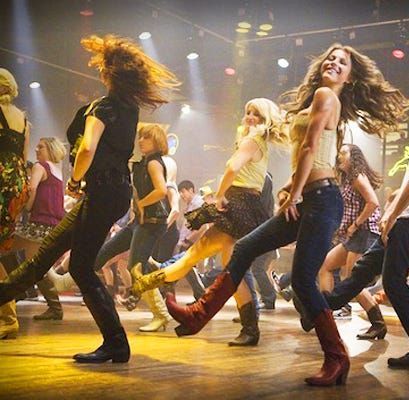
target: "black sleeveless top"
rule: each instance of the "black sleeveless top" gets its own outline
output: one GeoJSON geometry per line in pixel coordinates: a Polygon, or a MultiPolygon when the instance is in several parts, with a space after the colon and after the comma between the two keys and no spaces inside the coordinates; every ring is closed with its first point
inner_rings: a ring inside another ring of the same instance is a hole
{"type": "Polygon", "coordinates": [[[17,131],[10,128],[3,112],[2,108],[0,106],[0,122],[2,126],[0,129],[0,153],[11,153],[15,155],[20,158],[24,158],[24,150],[25,136],[24,131],[25,133],[27,122],[25,118],[24,123],[24,127],[23,134],[17,131]]]}
{"type": "MultiPolygon", "coordinates": [[[[167,176],[167,170],[160,153],[155,153],[141,159],[141,161],[134,163],[132,168],[133,176],[133,184],[140,200],[154,190],[154,186],[148,171],[148,163],[153,160],[158,161],[162,166],[164,170],[164,175],[165,181],[167,176]]],[[[165,223],[170,210],[170,206],[166,196],[165,198],[155,203],[144,208],[144,213],[146,218],[154,218],[160,220],[165,223]]]]}

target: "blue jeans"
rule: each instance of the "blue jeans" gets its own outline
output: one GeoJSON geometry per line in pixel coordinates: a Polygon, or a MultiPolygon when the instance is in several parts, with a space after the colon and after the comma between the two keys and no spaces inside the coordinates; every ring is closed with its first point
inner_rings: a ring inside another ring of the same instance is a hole
{"type": "Polygon", "coordinates": [[[135,220],[134,222],[124,227],[111,238],[106,241],[105,242],[99,251],[96,259],[94,267],[96,271],[100,270],[107,262],[119,254],[129,250],[134,230],[137,228],[138,222],[135,220]]]}
{"type": "Polygon", "coordinates": [[[131,224],[126,226],[122,229],[114,236],[105,242],[98,254],[95,264],[95,270],[99,270],[111,259],[117,255],[122,253],[130,249],[130,254],[128,263],[129,269],[133,267],[138,262],[142,263],[142,272],[145,274],[150,272],[150,269],[147,265],[147,260],[151,255],[154,248],[158,241],[166,231],[166,224],[150,224],[148,223],[141,225],[136,221],[131,224]]]}
{"type": "Polygon", "coordinates": [[[254,278],[257,284],[259,291],[261,300],[267,305],[274,305],[276,298],[276,294],[274,289],[267,276],[266,269],[271,259],[271,254],[267,253],[256,258],[251,267],[251,271],[254,278]]]}
{"type": "Polygon", "coordinates": [[[406,332],[409,336],[409,288],[407,282],[409,267],[409,218],[403,218],[398,220],[389,235],[388,245],[387,243],[382,275],[383,275],[383,283],[384,289],[406,332]]]}
{"type": "Polygon", "coordinates": [[[256,257],[269,251],[275,250],[291,243],[297,241],[293,262],[292,275],[292,285],[295,292],[313,319],[325,309],[329,308],[325,299],[318,289],[316,283],[316,276],[331,246],[331,241],[334,233],[341,221],[343,210],[343,202],[338,186],[328,186],[313,190],[304,195],[304,201],[297,206],[300,216],[297,221],[291,220],[287,222],[283,214],[273,217],[241,239],[236,244],[228,268],[234,283],[238,285],[256,257]]]}
{"type": "Polygon", "coordinates": [[[149,267],[147,262],[150,256],[151,256],[156,244],[165,233],[167,228],[167,224],[160,224],[145,223],[145,224],[136,226],[133,233],[130,245],[130,253],[128,263],[128,269],[134,267],[136,263],[142,263],[142,273],[145,274],[151,272],[151,268],[149,267]]]}
{"type": "Polygon", "coordinates": [[[341,308],[362,291],[368,284],[374,280],[376,276],[381,274],[385,255],[385,249],[381,240],[379,237],[355,264],[352,270],[350,277],[335,284],[333,291],[331,293],[325,292],[324,294],[331,309],[336,310],[341,308]]]}
{"type": "Polygon", "coordinates": [[[384,289],[402,324],[407,334],[409,335],[409,288],[407,284],[407,280],[409,265],[409,218],[402,218],[397,220],[395,225],[390,232],[387,247],[385,248],[381,239],[378,239],[356,263],[353,269],[350,277],[336,285],[333,292],[325,294],[328,302],[332,309],[336,309],[341,307],[358,294],[378,275],[382,274],[384,289]]]}

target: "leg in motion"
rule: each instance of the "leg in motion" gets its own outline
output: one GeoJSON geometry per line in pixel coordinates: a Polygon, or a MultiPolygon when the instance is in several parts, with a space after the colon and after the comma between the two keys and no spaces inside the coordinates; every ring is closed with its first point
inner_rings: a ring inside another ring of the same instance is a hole
{"type": "Polygon", "coordinates": [[[288,244],[295,240],[297,231],[297,223],[293,222],[287,223],[283,215],[272,218],[238,241],[235,246],[232,256],[225,270],[218,276],[213,284],[207,289],[205,294],[199,301],[192,305],[187,307],[180,307],[176,302],[174,296],[167,295],[167,306],[171,316],[181,324],[176,330],[177,335],[191,335],[200,331],[207,323],[222,307],[229,298],[234,294],[246,271],[250,268],[251,264],[256,257],[267,252],[288,244]]]}
{"type": "MultiPolygon", "coordinates": [[[[394,308],[405,331],[409,336],[409,288],[407,284],[407,280],[409,264],[409,218],[399,218],[389,234],[389,237],[386,249],[383,271],[383,285],[392,305],[394,308]]],[[[387,359],[389,368],[405,369],[409,369],[409,352],[401,357],[387,359]]]]}

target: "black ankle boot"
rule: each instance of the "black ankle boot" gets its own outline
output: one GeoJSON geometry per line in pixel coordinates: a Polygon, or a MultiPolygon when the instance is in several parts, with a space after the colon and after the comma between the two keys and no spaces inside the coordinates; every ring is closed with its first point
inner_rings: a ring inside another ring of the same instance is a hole
{"type": "Polygon", "coordinates": [[[75,360],[79,363],[103,363],[112,360],[113,363],[125,363],[129,361],[130,355],[130,350],[128,341],[124,330],[122,328],[122,332],[116,334],[109,338],[105,338],[103,344],[93,352],[87,353],[79,353],[73,356],[74,360],[75,360]]]}
{"type": "Polygon", "coordinates": [[[407,353],[403,356],[398,358],[390,358],[387,360],[389,368],[404,369],[409,369],[409,353],[407,353]]]}
{"type": "Polygon", "coordinates": [[[256,310],[254,305],[251,301],[239,309],[240,318],[243,328],[242,328],[238,337],[228,343],[230,347],[231,346],[254,346],[258,344],[260,333],[258,326],[258,320],[256,310]]]}
{"type": "Polygon", "coordinates": [[[114,362],[120,362],[124,363],[129,361],[130,355],[130,350],[125,331],[122,327],[112,299],[103,285],[99,287],[89,288],[83,291],[83,298],[86,305],[90,311],[102,334],[104,339],[103,344],[93,352],[77,354],[73,357],[78,363],[102,363],[111,360],[114,362]]]}
{"type": "Polygon", "coordinates": [[[359,340],[365,340],[384,339],[387,332],[387,328],[380,309],[378,305],[374,306],[367,312],[368,318],[372,325],[365,333],[356,335],[359,340]]]}

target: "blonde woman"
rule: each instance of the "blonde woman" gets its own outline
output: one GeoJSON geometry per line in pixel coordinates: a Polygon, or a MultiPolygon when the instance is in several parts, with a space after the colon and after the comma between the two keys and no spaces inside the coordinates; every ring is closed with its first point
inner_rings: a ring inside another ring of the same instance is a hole
{"type": "MultiPolygon", "coordinates": [[[[163,269],[141,277],[134,273],[133,295],[139,298],[143,292],[169,282],[173,282],[182,278],[200,261],[221,252],[224,265],[228,262],[235,242],[255,228],[269,217],[260,200],[260,196],[267,170],[268,158],[268,142],[282,144],[287,142],[287,136],[280,131],[281,114],[279,108],[270,100],[263,98],[256,98],[249,101],[245,106],[245,112],[239,134],[236,151],[228,161],[216,195],[215,204],[206,204],[198,209],[186,214],[187,221],[194,230],[198,230],[203,224],[213,223],[212,227],[197,241],[187,250],[186,254],[172,265],[163,269]]],[[[238,337],[228,343],[232,346],[242,346],[257,345],[259,338],[259,333],[257,313],[248,288],[243,282],[237,289],[235,295],[243,327],[238,337]]],[[[137,271],[136,266],[133,271],[137,271]]]]}
{"type": "MultiPolygon", "coordinates": [[[[24,249],[25,253],[26,259],[31,259],[39,249],[42,241],[61,220],[65,216],[64,205],[64,185],[60,163],[66,155],[66,150],[63,143],[57,138],[53,137],[45,137],[41,138],[35,149],[36,152],[37,162],[33,165],[30,182],[30,193],[26,208],[30,215],[27,223],[17,228],[14,246],[17,249],[24,249]]],[[[34,320],[61,320],[63,316],[62,306],[59,300],[58,293],[52,282],[46,277],[36,284],[47,301],[48,308],[44,313],[34,316],[34,320]]]]}
{"type": "Polygon", "coordinates": [[[355,120],[366,132],[382,135],[397,128],[399,120],[405,118],[409,103],[400,91],[387,82],[372,60],[351,47],[335,43],[313,61],[301,85],[287,94],[291,97],[286,105],[288,111],[287,116],[292,120],[290,132],[293,144],[292,159],[293,173],[288,183],[279,193],[280,208],[278,214],[247,235],[237,243],[225,273],[220,275],[204,296],[194,305],[182,308],[170,297],[167,302],[169,313],[181,324],[179,331],[187,335],[196,334],[212,318],[235,291],[254,259],[262,254],[297,241],[292,268],[292,287],[315,325],[315,329],[324,354],[324,362],[319,372],[305,380],[308,385],[326,386],[345,384],[350,366],[347,351],[342,341],[327,302],[317,287],[316,280],[320,268],[330,248],[333,235],[340,224],[343,212],[343,200],[334,173],[337,151],[342,142],[342,124],[349,120],[355,120]]]}

